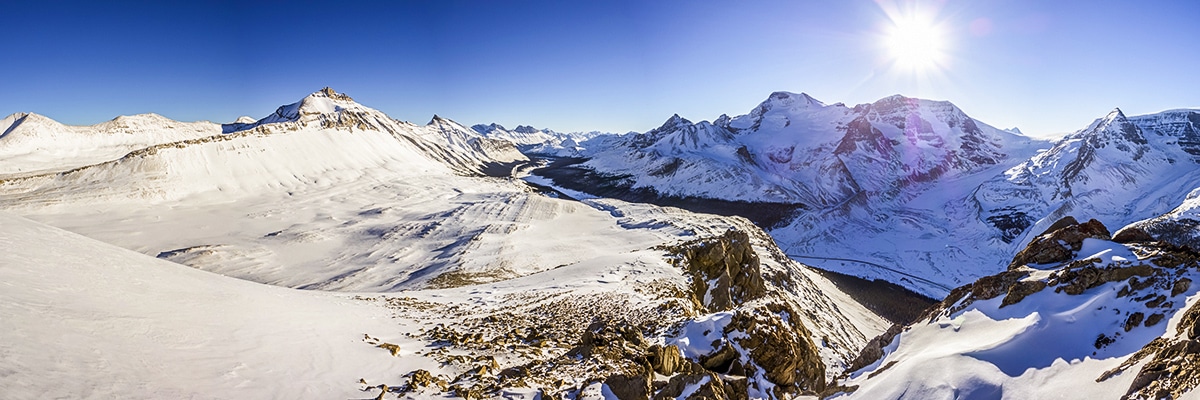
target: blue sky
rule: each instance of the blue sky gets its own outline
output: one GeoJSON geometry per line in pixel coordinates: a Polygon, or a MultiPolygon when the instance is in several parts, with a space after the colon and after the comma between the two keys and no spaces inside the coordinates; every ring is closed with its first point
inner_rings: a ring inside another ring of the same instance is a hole
{"type": "Polygon", "coordinates": [[[1198,1],[1072,1],[994,0],[905,2],[882,1],[659,1],[406,1],[384,2],[194,2],[6,2],[3,15],[0,115],[31,110],[69,124],[93,124],[121,115],[154,112],[179,120],[230,121],[241,115],[259,117],[328,85],[396,118],[424,124],[435,113],[467,124],[497,122],[512,127],[522,123],[559,130],[646,131],[676,113],[695,121],[747,113],[773,91],[805,92],[825,102],[866,103],[893,94],[952,101],[976,118],[1002,128],[1017,126],[1029,134],[1045,135],[1075,131],[1117,106],[1130,115],[1200,106],[1198,1]],[[895,67],[886,43],[893,20],[917,14],[936,26],[943,53],[934,67],[917,70],[895,67]]]}

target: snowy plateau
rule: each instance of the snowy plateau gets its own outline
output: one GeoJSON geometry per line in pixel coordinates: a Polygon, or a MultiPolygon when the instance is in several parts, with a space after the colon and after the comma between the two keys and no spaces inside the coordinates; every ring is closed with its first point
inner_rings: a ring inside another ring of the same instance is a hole
{"type": "Polygon", "coordinates": [[[745,115],[694,123],[677,115],[645,134],[563,133],[526,126],[464,125],[436,115],[425,125],[399,121],[326,87],[257,120],[245,116],[232,123],[179,122],[154,114],[124,116],[93,126],[68,126],[34,113],[17,113],[0,120],[0,355],[0,398],[255,398],[762,399],[817,398],[857,399],[1200,398],[1200,285],[1200,177],[1200,110],[1178,110],[1129,118],[1118,109],[1058,141],[1040,141],[975,120],[951,103],[895,96],[856,106],[824,103],[804,94],[777,92],[745,115]]]}

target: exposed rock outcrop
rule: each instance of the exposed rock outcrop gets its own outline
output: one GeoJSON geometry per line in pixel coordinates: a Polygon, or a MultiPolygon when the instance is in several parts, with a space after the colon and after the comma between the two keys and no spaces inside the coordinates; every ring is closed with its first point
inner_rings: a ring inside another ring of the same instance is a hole
{"type": "Polygon", "coordinates": [[[740,304],[762,297],[766,291],[758,256],[753,249],[747,232],[738,230],[730,230],[720,237],[700,239],[666,249],[677,254],[676,264],[684,269],[692,278],[691,288],[698,301],[711,311],[727,311],[740,304]]]}
{"type": "Polygon", "coordinates": [[[674,263],[685,271],[691,278],[692,301],[711,312],[733,311],[732,319],[725,327],[720,340],[709,353],[700,355],[695,361],[706,370],[720,374],[727,384],[745,385],[749,389],[765,391],[766,386],[751,377],[763,376],[774,388],[770,396],[780,398],[823,391],[825,384],[825,366],[811,338],[811,332],[802,324],[798,308],[779,293],[767,289],[771,284],[764,277],[759,258],[747,233],[739,230],[731,230],[718,237],[700,239],[664,248],[674,255],[674,263]]]}
{"type": "Polygon", "coordinates": [[[1056,222],[1045,232],[1033,239],[1028,246],[1016,255],[1008,268],[1012,269],[1028,264],[1047,264],[1067,261],[1073,258],[1080,249],[1085,238],[1094,238],[1108,240],[1112,237],[1107,228],[1097,220],[1093,219],[1081,224],[1072,217],[1068,216],[1056,222]]]}

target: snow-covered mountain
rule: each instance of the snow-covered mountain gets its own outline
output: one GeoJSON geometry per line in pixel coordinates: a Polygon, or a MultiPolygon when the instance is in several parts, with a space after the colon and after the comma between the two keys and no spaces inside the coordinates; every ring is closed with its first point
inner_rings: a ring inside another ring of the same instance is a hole
{"type": "MultiPolygon", "coordinates": [[[[1018,129],[1000,130],[971,118],[951,103],[894,96],[852,107],[826,104],[804,94],[776,92],[748,114],[694,123],[676,115],[654,131],[594,143],[584,155],[592,158],[576,167],[600,175],[606,185],[618,184],[666,197],[745,202],[739,207],[777,209],[783,204],[794,205],[790,214],[765,226],[790,255],[832,270],[897,282],[935,297],[1005,267],[1004,261],[1028,242],[1029,235],[1068,215],[1090,215],[1109,225],[1120,226],[1162,214],[1179,204],[1191,189],[1200,187],[1196,158],[1200,151],[1200,118],[1195,110],[1178,110],[1129,118],[1117,110],[1053,144],[1018,135],[1018,129]]],[[[582,191],[595,184],[560,183],[582,191]]]]}
{"type": "MultiPolygon", "coordinates": [[[[488,164],[523,160],[510,143],[490,139],[440,116],[424,127],[397,121],[331,90],[321,90],[258,121],[224,125],[222,132],[181,141],[157,137],[124,155],[60,172],[4,178],[0,183],[0,209],[22,217],[0,214],[0,237],[24,248],[0,256],[0,276],[22,290],[0,291],[2,304],[46,304],[42,308],[0,307],[0,333],[0,351],[19,356],[0,377],[0,392],[22,395],[56,391],[57,380],[69,375],[86,397],[254,397],[261,393],[300,393],[332,398],[388,395],[533,398],[545,394],[583,399],[605,391],[676,397],[697,389],[775,399],[820,391],[887,323],[813,270],[785,257],[767,234],[744,219],[603,199],[578,201],[547,196],[515,178],[483,176],[488,164]],[[164,366],[192,366],[193,382],[151,368],[163,347],[204,352],[164,366]],[[266,346],[247,346],[247,337],[280,341],[266,346]],[[115,329],[113,318],[130,319],[133,330],[115,329]],[[228,313],[203,312],[205,306],[243,309],[228,313]],[[205,325],[193,333],[180,317],[205,325]],[[66,364],[40,354],[68,354],[66,364]],[[52,287],[64,282],[72,286],[68,295],[52,287]],[[173,307],[187,308],[176,316],[164,317],[173,307]],[[348,293],[302,293],[293,288],[348,293]],[[52,263],[55,276],[37,273],[52,263]],[[193,267],[172,269],[164,260],[193,267]],[[85,335],[85,341],[60,340],[85,335]]],[[[73,146],[48,139],[48,146],[73,146]]],[[[94,145],[81,151],[100,154],[94,145]]]]}
{"type": "Polygon", "coordinates": [[[1123,226],[1135,221],[1160,215],[1178,205],[1191,190],[1200,186],[1200,148],[1196,148],[1200,130],[1200,112],[1193,110],[1178,110],[1129,118],[1117,109],[1085,128],[1065,137],[1048,150],[982,184],[974,197],[981,210],[981,217],[1004,234],[1004,239],[1023,244],[1028,241],[1028,232],[1038,232],[1057,219],[1070,215],[1090,215],[1110,226],[1123,226]]]}
{"type": "Polygon", "coordinates": [[[849,107],[840,103],[828,105],[805,94],[776,92],[748,114],[693,123],[676,114],[659,128],[643,133],[594,142],[583,155],[592,157],[581,167],[626,184],[632,190],[650,190],[662,196],[736,201],[728,212],[738,214],[738,207],[783,210],[788,213],[768,228],[787,253],[832,270],[897,282],[938,298],[952,288],[994,271],[1001,263],[993,260],[1011,255],[1008,244],[988,246],[977,252],[980,243],[990,244],[991,228],[980,221],[969,199],[977,184],[1027,159],[1047,143],[1000,130],[971,118],[951,103],[893,96],[872,103],[849,107]]]}
{"type": "Polygon", "coordinates": [[[229,198],[231,190],[251,193],[268,187],[277,190],[316,184],[327,185],[363,178],[367,171],[382,168],[410,175],[484,175],[489,169],[528,160],[509,142],[487,139],[453,121],[435,116],[429,124],[420,126],[390,118],[380,112],[357,104],[348,97],[324,88],[252,124],[180,123],[156,116],[123,117],[92,127],[66,127],[38,116],[31,127],[27,116],[15,125],[14,136],[0,139],[0,154],[16,159],[10,168],[21,169],[23,159],[80,153],[80,157],[53,162],[55,168],[38,174],[18,173],[0,177],[0,197],[11,207],[19,207],[28,199],[44,202],[118,198],[107,195],[136,193],[143,199],[175,199],[199,194],[229,198]],[[128,132],[114,131],[114,125],[128,132]],[[115,138],[125,139],[114,146],[115,138]],[[15,144],[5,144],[11,138],[15,144]],[[82,137],[90,140],[71,140],[82,137]]]}
{"type": "Polygon", "coordinates": [[[492,123],[487,125],[481,124],[473,125],[471,128],[485,137],[512,142],[525,154],[536,155],[547,155],[561,157],[570,157],[577,156],[587,148],[582,143],[601,136],[614,136],[613,134],[596,131],[562,133],[547,129],[540,129],[525,125],[521,125],[510,130],[499,124],[492,123]]]}
{"type": "Polygon", "coordinates": [[[4,160],[0,165],[0,178],[55,173],[115,159],[132,151],[158,144],[189,140],[221,134],[221,125],[208,122],[184,122],[174,121],[156,114],[143,114],[131,116],[121,116],[109,121],[90,126],[67,126],[41,115],[33,113],[16,113],[0,119],[0,159],[4,160]]]}
{"type": "Polygon", "coordinates": [[[990,127],[969,117],[951,103],[892,96],[873,103],[850,107],[840,104],[827,105],[805,94],[775,92],[751,112],[733,119],[723,115],[713,122],[693,123],[675,114],[657,129],[629,137],[617,146],[592,152],[587,166],[610,175],[634,175],[633,187],[649,187],[665,195],[749,201],[800,203],[815,209],[836,206],[858,198],[905,197],[906,187],[936,180],[944,175],[954,177],[1000,163],[1010,155],[1026,151],[1037,142],[990,127]]]}

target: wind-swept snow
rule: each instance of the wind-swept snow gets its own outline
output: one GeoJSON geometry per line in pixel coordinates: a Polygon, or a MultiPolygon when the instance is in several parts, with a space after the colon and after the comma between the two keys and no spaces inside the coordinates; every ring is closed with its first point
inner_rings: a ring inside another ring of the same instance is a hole
{"type": "Polygon", "coordinates": [[[5,213],[0,213],[0,239],[7,247],[0,255],[0,322],[0,351],[5,361],[0,367],[0,391],[8,398],[252,398],[307,397],[330,398],[365,397],[356,382],[361,378],[379,380],[416,365],[413,361],[380,357],[379,350],[361,342],[363,332],[397,332],[387,310],[332,293],[298,291],[228,278],[149,257],[5,213]]]}

